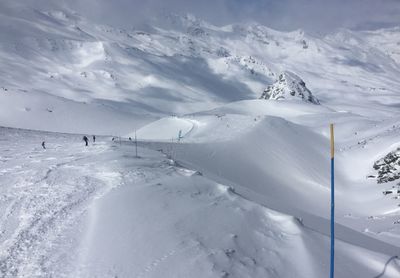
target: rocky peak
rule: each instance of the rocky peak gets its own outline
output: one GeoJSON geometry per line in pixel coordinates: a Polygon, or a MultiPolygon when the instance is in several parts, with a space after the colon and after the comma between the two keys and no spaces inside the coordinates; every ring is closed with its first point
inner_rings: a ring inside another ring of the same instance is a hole
{"type": "Polygon", "coordinates": [[[278,78],[274,84],[268,86],[264,91],[260,98],[263,99],[273,100],[292,99],[301,99],[306,102],[309,102],[315,104],[320,104],[318,99],[312,95],[311,91],[307,88],[305,83],[300,77],[293,73],[288,71],[285,71],[280,74],[278,78]]]}

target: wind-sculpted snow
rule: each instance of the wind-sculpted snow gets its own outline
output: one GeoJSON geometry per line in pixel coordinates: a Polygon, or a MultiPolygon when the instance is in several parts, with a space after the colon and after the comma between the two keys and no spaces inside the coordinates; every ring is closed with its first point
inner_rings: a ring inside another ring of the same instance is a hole
{"type": "MultiPolygon", "coordinates": [[[[291,101],[283,102],[267,102],[263,100],[254,100],[234,103],[208,111],[185,116],[180,119],[196,123],[196,127],[182,138],[181,143],[171,143],[171,140],[163,140],[163,134],[156,124],[145,126],[146,132],[155,132],[149,147],[162,150],[188,167],[199,171],[205,175],[222,183],[232,184],[241,195],[266,206],[301,218],[312,227],[327,234],[329,202],[329,146],[327,128],[331,120],[336,123],[337,133],[336,177],[337,207],[337,220],[344,228],[357,231],[374,238],[397,245],[397,236],[400,231],[398,226],[397,203],[394,199],[382,199],[382,189],[366,177],[370,175],[372,162],[383,146],[389,146],[397,142],[399,131],[396,119],[373,121],[350,113],[336,112],[319,105],[309,105],[304,102],[291,101]],[[156,130],[160,131],[157,143],[156,130]]],[[[361,240],[361,236],[351,236],[350,241],[365,247],[369,239],[361,240]]],[[[162,126],[166,130],[176,130],[175,125],[171,123],[170,127],[162,126]]],[[[384,243],[377,243],[384,250],[390,250],[384,243]]],[[[396,254],[396,248],[388,253],[396,254]]],[[[352,234],[345,231],[343,235],[352,234]]]]}
{"type": "Polygon", "coordinates": [[[329,123],[335,124],[336,237],[336,277],[400,277],[398,264],[400,225],[397,188],[398,164],[396,150],[400,134],[398,29],[384,29],[371,32],[343,30],[323,36],[302,31],[280,32],[255,23],[214,26],[193,16],[170,15],[163,24],[150,23],[142,28],[123,29],[97,24],[52,1],[51,9],[32,9],[22,3],[11,5],[12,1],[2,1],[0,12],[0,126],[75,133],[112,135],[114,139],[98,136],[97,142],[85,147],[80,135],[0,128],[0,277],[325,277],[329,271],[329,123]],[[373,167],[375,161],[382,183],[378,185],[373,167]],[[285,101],[267,101],[259,98],[266,87],[265,98],[285,101]],[[139,145],[136,157],[135,134],[139,145]],[[40,147],[44,139],[47,150],[40,147]]]}
{"type": "MultiPolygon", "coordinates": [[[[298,219],[269,209],[259,204],[245,199],[229,184],[218,183],[204,176],[199,172],[184,167],[160,153],[139,148],[140,159],[135,157],[133,141],[111,144],[110,138],[98,138],[96,143],[90,142],[89,147],[85,147],[79,135],[55,134],[1,128],[0,169],[0,212],[0,277],[7,277],[174,277],[219,277],[223,276],[240,277],[320,277],[328,273],[328,238],[303,226],[298,219]],[[41,140],[46,140],[47,150],[40,146],[41,140]]],[[[337,277],[357,276],[372,277],[384,272],[389,277],[397,277],[399,273],[395,263],[388,263],[390,258],[386,255],[372,252],[338,240],[337,245],[337,277]]]]}

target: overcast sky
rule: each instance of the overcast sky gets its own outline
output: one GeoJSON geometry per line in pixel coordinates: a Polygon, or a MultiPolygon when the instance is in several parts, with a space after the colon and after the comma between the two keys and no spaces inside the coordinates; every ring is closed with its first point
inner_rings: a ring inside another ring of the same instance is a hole
{"type": "MultiPolygon", "coordinates": [[[[69,5],[73,5],[81,13],[98,21],[105,23],[130,27],[147,21],[162,11],[180,13],[191,13],[205,20],[218,25],[222,25],[237,22],[255,21],[279,30],[291,30],[301,28],[307,30],[329,31],[341,27],[353,29],[373,29],[385,27],[400,26],[400,0],[62,0],[69,5]]],[[[59,0],[41,0],[48,1],[59,2],[59,0]]],[[[35,0],[35,6],[40,0],[35,0]]]]}

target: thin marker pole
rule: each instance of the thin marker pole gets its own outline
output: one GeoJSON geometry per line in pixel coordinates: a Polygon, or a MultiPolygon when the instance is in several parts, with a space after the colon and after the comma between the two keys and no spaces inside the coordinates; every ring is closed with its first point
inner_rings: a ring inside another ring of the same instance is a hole
{"type": "Polygon", "coordinates": [[[331,160],[331,224],[330,222],[331,228],[331,242],[330,263],[330,278],[334,278],[334,248],[335,244],[334,223],[334,217],[335,205],[334,196],[335,198],[334,191],[334,125],[330,123],[330,138],[331,160]]]}

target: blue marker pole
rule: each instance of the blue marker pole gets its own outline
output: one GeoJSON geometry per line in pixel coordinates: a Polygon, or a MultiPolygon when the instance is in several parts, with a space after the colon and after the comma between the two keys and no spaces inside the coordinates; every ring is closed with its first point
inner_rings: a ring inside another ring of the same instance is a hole
{"type": "Polygon", "coordinates": [[[331,224],[330,222],[331,228],[331,242],[330,263],[330,278],[334,278],[334,242],[335,238],[334,231],[334,210],[335,206],[334,197],[334,128],[333,124],[330,124],[330,142],[331,148],[330,146],[331,152],[331,224]]]}

